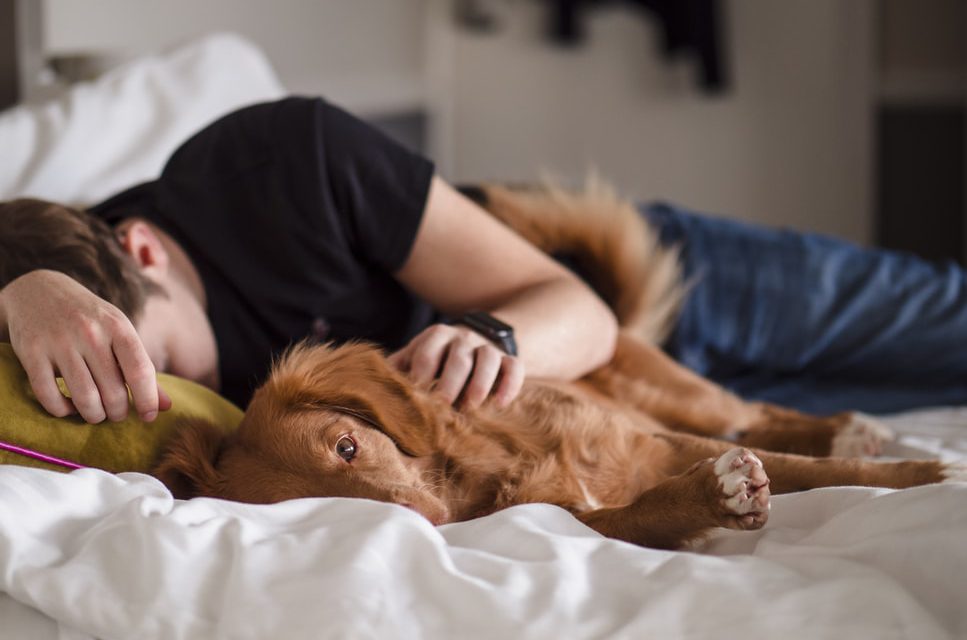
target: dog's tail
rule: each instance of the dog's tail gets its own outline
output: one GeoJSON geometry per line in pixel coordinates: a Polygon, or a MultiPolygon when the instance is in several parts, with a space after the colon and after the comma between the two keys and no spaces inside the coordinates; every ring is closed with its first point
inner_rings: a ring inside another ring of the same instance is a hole
{"type": "Polygon", "coordinates": [[[675,321],[686,291],[683,281],[677,248],[661,246],[655,233],[632,204],[618,197],[612,188],[595,179],[589,179],[583,192],[575,193],[550,185],[520,189],[491,185],[462,189],[465,193],[541,250],[561,259],[579,273],[613,310],[621,326],[652,343],[659,343],[666,338],[675,321]]]}

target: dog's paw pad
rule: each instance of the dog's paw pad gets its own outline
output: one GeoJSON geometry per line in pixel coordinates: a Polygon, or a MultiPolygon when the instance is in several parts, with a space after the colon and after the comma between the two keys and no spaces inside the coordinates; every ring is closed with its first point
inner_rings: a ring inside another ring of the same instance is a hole
{"type": "Polygon", "coordinates": [[[724,496],[722,503],[730,519],[738,528],[753,529],[762,527],[767,520],[770,507],[769,479],[760,460],[749,450],[741,447],[729,450],[714,462],[714,471],[718,480],[718,484],[724,496]]]}
{"type": "Polygon", "coordinates": [[[861,413],[855,413],[850,416],[849,420],[837,433],[833,438],[830,456],[835,457],[851,457],[878,456],[882,451],[883,442],[895,440],[895,435],[889,427],[872,417],[861,413]]]}
{"type": "Polygon", "coordinates": [[[967,463],[961,462],[946,464],[942,472],[941,472],[944,477],[943,484],[952,483],[967,483],[967,463]]]}

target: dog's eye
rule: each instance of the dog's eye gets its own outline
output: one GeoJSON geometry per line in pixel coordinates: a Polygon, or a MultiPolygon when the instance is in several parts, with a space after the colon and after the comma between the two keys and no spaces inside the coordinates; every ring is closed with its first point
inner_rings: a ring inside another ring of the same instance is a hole
{"type": "Polygon", "coordinates": [[[357,443],[349,436],[342,436],[336,444],[336,451],[339,456],[348,462],[354,458],[357,452],[357,443]]]}

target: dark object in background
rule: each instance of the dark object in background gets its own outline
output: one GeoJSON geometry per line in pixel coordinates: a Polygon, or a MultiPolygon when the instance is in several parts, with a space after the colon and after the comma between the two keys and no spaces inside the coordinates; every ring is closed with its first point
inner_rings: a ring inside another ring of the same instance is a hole
{"type": "Polygon", "coordinates": [[[27,0],[0,0],[0,110],[12,106],[19,102],[32,99],[40,89],[37,85],[44,67],[44,60],[42,51],[43,33],[43,3],[27,0]]]}
{"type": "MultiPolygon", "coordinates": [[[[700,67],[699,86],[709,93],[723,92],[728,86],[725,72],[726,62],[720,35],[720,11],[719,0],[617,0],[640,8],[647,17],[654,17],[659,21],[664,38],[663,49],[666,56],[688,55],[696,57],[700,67]]],[[[585,10],[614,0],[547,0],[551,7],[550,32],[553,39],[562,45],[574,45],[580,42],[584,35],[581,19],[585,10]]]]}
{"type": "Polygon", "coordinates": [[[876,240],[878,245],[891,249],[910,251],[931,260],[954,260],[967,265],[965,221],[965,109],[958,106],[930,106],[897,105],[880,107],[877,116],[878,141],[877,162],[877,207],[876,240]]]}
{"type": "Polygon", "coordinates": [[[19,99],[19,87],[18,62],[15,27],[17,23],[14,12],[14,3],[10,0],[0,0],[0,109],[14,105],[19,99]]]}
{"type": "Polygon", "coordinates": [[[483,33],[494,31],[499,24],[494,14],[493,9],[486,0],[456,0],[455,11],[455,17],[459,25],[470,30],[483,33]]]}

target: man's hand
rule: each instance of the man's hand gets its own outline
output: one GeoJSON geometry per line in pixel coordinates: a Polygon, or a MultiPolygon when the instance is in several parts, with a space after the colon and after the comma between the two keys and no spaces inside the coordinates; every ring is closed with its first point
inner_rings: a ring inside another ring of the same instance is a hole
{"type": "Polygon", "coordinates": [[[60,417],[77,412],[89,423],[98,423],[106,419],[119,422],[129,414],[128,387],[138,414],[143,420],[150,421],[172,405],[170,399],[158,385],[154,367],[131,321],[115,306],[103,300],[65,274],[47,270],[36,270],[19,277],[0,290],[0,336],[5,323],[11,345],[26,371],[31,386],[40,404],[51,414],[60,417]],[[60,391],[55,381],[58,374],[62,377],[71,395],[69,400],[60,391]]]}
{"type": "Polygon", "coordinates": [[[452,403],[460,399],[463,407],[480,407],[491,395],[499,408],[506,407],[520,392],[524,379],[524,367],[519,359],[506,354],[484,337],[465,327],[435,323],[413,338],[409,344],[389,357],[389,361],[418,384],[428,383],[436,379],[435,389],[452,403]]]}

